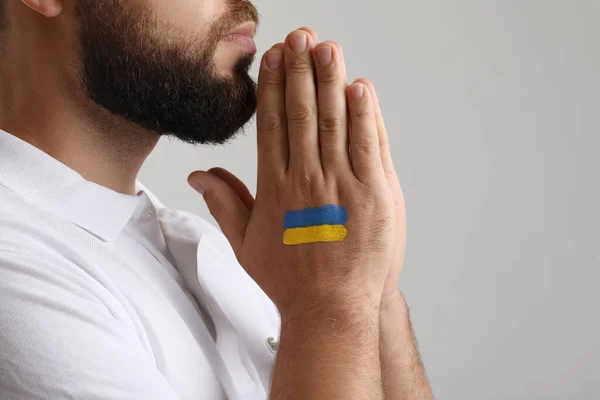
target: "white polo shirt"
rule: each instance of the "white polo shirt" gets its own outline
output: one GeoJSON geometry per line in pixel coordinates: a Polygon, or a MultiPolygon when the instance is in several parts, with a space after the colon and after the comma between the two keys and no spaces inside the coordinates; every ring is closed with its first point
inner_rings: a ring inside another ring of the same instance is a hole
{"type": "Polygon", "coordinates": [[[85,180],[82,176],[35,147],[0,130],[0,399],[91,399],[172,400],[267,399],[280,322],[276,307],[239,265],[225,237],[212,225],[195,215],[165,208],[145,187],[138,183],[138,196],[124,195],[85,180]]]}

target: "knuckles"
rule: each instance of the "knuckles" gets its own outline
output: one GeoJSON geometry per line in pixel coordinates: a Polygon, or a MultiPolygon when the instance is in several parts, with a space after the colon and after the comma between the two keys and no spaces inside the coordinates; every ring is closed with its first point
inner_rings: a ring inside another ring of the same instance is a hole
{"type": "MultiPolygon", "coordinates": [[[[360,156],[366,156],[374,152],[378,149],[375,144],[365,138],[354,138],[352,145],[352,152],[356,152],[360,156]]],[[[373,165],[369,165],[370,168],[374,168],[378,165],[374,163],[373,165]]]]}
{"type": "Polygon", "coordinates": [[[280,114],[274,111],[269,111],[271,112],[260,113],[257,118],[258,129],[264,132],[270,132],[274,133],[281,132],[283,128],[284,123],[283,118],[280,114]]]}
{"type": "Polygon", "coordinates": [[[313,67],[309,60],[302,58],[298,56],[291,59],[292,60],[287,60],[286,65],[286,69],[288,73],[293,74],[312,74],[313,67]]]}
{"type": "Polygon", "coordinates": [[[316,119],[317,113],[316,106],[304,101],[300,101],[287,109],[287,120],[290,125],[295,126],[305,125],[316,119]]]}
{"type": "Polygon", "coordinates": [[[331,134],[341,132],[345,127],[346,122],[342,115],[337,114],[332,112],[321,112],[319,116],[319,132],[323,134],[331,134]]]}
{"type": "Polygon", "coordinates": [[[340,76],[337,70],[329,70],[329,71],[321,73],[318,79],[318,84],[323,88],[337,87],[337,86],[341,85],[342,81],[340,76]]]}
{"type": "Polygon", "coordinates": [[[284,84],[284,80],[281,76],[270,74],[266,74],[261,77],[259,85],[262,90],[268,89],[281,90],[284,84]]]}
{"type": "Polygon", "coordinates": [[[290,196],[288,200],[293,204],[312,207],[318,206],[318,200],[322,197],[327,195],[329,191],[328,187],[324,181],[322,173],[315,168],[312,168],[308,166],[299,166],[291,170],[288,177],[287,186],[289,191],[288,193],[290,196]]]}
{"type": "Polygon", "coordinates": [[[355,107],[351,108],[350,113],[351,118],[357,119],[361,119],[366,118],[371,116],[372,110],[367,107],[364,104],[357,107],[355,107]]]}

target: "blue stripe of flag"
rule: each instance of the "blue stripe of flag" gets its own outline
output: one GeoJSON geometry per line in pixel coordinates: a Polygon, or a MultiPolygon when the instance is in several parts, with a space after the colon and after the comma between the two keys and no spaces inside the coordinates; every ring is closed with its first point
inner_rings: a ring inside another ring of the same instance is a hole
{"type": "Polygon", "coordinates": [[[348,214],[345,207],[331,204],[316,208],[309,208],[301,210],[287,212],[284,219],[284,229],[301,228],[312,226],[325,225],[344,225],[348,219],[348,214]]]}

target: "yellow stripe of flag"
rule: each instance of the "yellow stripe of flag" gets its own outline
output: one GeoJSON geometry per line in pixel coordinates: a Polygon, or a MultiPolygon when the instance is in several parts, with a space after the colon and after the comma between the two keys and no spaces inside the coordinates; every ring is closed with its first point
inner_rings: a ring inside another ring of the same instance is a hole
{"type": "Polygon", "coordinates": [[[344,225],[319,225],[317,226],[312,226],[300,228],[292,228],[284,230],[284,236],[283,240],[285,245],[295,245],[319,242],[331,242],[342,241],[347,235],[347,231],[344,225]]]}

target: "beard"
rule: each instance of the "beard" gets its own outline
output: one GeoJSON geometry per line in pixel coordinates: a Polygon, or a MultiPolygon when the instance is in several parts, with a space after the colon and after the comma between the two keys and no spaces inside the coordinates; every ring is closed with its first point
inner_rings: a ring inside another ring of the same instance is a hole
{"type": "Polygon", "coordinates": [[[214,55],[221,38],[233,28],[247,21],[258,22],[258,12],[247,0],[229,0],[229,11],[212,23],[208,35],[202,38],[176,28],[154,17],[150,9],[141,0],[80,0],[75,4],[78,20],[79,79],[87,95],[91,100],[111,113],[156,134],[174,137],[191,144],[224,144],[254,116],[257,102],[256,85],[248,72],[254,59],[252,55],[242,56],[235,65],[231,76],[223,76],[216,71],[214,55]]]}

